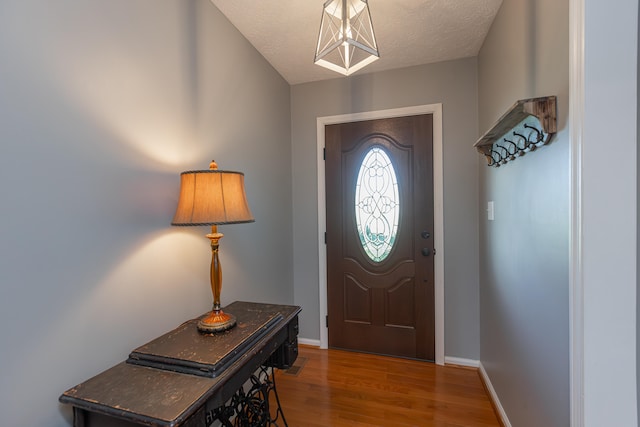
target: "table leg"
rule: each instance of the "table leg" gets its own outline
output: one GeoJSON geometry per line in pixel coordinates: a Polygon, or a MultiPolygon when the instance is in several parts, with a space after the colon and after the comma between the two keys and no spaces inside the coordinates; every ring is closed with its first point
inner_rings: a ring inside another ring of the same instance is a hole
{"type": "Polygon", "coordinates": [[[85,427],[86,425],[87,415],[88,415],[86,410],[77,407],[73,407],[73,426],[76,427],[85,427]]]}
{"type": "Polygon", "coordinates": [[[249,379],[251,386],[246,392],[244,386],[237,390],[233,397],[226,403],[220,407],[210,411],[206,417],[207,426],[212,425],[214,421],[218,421],[225,427],[278,427],[280,421],[284,427],[288,427],[280,402],[276,388],[275,377],[273,373],[269,374],[268,368],[263,366],[249,379]],[[274,416],[272,417],[269,399],[272,392],[275,396],[277,405],[274,416]]]}

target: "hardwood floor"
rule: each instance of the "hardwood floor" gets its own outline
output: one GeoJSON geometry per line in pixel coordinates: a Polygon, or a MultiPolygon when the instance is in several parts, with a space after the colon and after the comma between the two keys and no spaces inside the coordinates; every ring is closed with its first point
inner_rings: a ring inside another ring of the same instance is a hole
{"type": "Polygon", "coordinates": [[[314,347],[300,346],[300,353],[295,365],[288,371],[276,371],[276,381],[281,403],[289,427],[364,426],[429,426],[448,427],[471,426],[476,427],[501,426],[483,386],[477,370],[463,367],[440,366],[425,362],[335,350],[321,350],[314,347]]]}

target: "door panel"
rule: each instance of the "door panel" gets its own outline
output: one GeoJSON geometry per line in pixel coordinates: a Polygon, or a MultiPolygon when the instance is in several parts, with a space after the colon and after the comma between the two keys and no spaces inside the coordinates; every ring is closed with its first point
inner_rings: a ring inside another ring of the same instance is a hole
{"type": "Polygon", "coordinates": [[[330,347],[432,360],[434,356],[433,256],[421,254],[423,248],[433,249],[432,115],[423,115],[326,126],[327,255],[329,342],[330,347]],[[385,178],[394,175],[377,163],[366,170],[367,189],[373,195],[358,208],[368,210],[370,222],[358,229],[356,217],[356,184],[363,160],[372,148],[376,148],[390,159],[397,181],[397,202],[385,192],[391,181],[385,178]],[[391,251],[379,261],[372,260],[363,247],[361,238],[376,243],[391,243],[391,251]],[[399,208],[399,219],[395,241],[389,231],[392,227],[381,212],[388,212],[397,204],[399,208]],[[422,231],[427,231],[430,237],[422,238],[422,231]]]}

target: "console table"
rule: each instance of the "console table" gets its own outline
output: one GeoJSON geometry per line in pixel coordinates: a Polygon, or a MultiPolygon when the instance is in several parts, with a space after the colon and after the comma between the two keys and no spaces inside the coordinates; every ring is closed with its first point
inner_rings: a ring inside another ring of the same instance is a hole
{"type": "Polygon", "coordinates": [[[208,427],[218,420],[223,426],[232,425],[229,418],[238,417],[234,425],[251,426],[274,425],[280,416],[286,426],[275,388],[275,379],[268,374],[267,367],[285,369],[291,366],[297,357],[298,316],[301,307],[243,302],[234,302],[223,310],[236,315],[237,327],[220,334],[204,335],[196,331],[197,318],[190,320],[164,335],[132,351],[127,360],[68,390],[60,396],[59,401],[73,406],[75,427],[119,426],[208,427]],[[273,418],[269,407],[269,394],[274,391],[279,405],[273,418]],[[247,392],[242,386],[249,381],[252,389],[247,392]]]}

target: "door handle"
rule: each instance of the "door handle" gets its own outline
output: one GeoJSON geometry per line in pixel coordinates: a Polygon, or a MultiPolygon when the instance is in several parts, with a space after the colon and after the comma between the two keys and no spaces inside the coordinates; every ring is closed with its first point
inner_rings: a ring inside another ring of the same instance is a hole
{"type": "Polygon", "coordinates": [[[429,256],[431,254],[431,250],[428,248],[423,248],[421,251],[422,255],[425,256],[429,256]]]}

